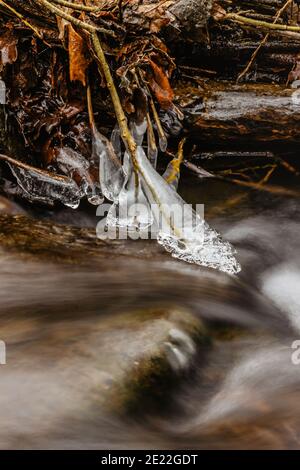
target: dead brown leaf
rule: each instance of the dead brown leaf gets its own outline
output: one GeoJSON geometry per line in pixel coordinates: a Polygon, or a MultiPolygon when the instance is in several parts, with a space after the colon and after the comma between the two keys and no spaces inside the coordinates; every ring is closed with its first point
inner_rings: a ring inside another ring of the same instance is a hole
{"type": "Polygon", "coordinates": [[[68,48],[69,54],[69,72],[71,81],[80,81],[84,87],[86,85],[86,72],[90,62],[90,60],[87,55],[87,50],[85,42],[83,38],[74,30],[73,26],[69,24],[68,26],[69,30],[68,48]]]}
{"type": "Polygon", "coordinates": [[[168,76],[166,74],[155,62],[150,59],[148,61],[152,69],[153,76],[149,78],[149,85],[161,107],[166,110],[171,108],[174,97],[174,93],[171,87],[168,76]]]}

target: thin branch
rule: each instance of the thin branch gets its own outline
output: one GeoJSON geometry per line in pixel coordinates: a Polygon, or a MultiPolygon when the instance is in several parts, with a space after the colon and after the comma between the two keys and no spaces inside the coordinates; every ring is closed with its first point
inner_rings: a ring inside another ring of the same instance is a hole
{"type": "Polygon", "coordinates": [[[126,144],[132,159],[134,167],[136,168],[136,153],[137,147],[132,135],[130,131],[127,123],[127,119],[123,110],[119,96],[108,64],[98,36],[95,31],[91,36],[95,52],[100,66],[106,80],[107,87],[110,93],[119,126],[121,132],[121,136],[123,140],[126,144]]]}
{"type": "MultiPolygon", "coordinates": [[[[273,194],[291,197],[300,197],[300,190],[294,190],[280,186],[270,185],[265,185],[261,183],[263,182],[258,182],[258,183],[240,180],[230,178],[219,175],[211,174],[213,173],[208,173],[207,177],[211,177],[223,181],[256,190],[267,192],[273,194]]],[[[196,165],[190,162],[185,162],[185,166],[199,177],[203,178],[205,170],[204,171],[196,165]]]]}
{"type": "Polygon", "coordinates": [[[60,8],[52,4],[47,0],[37,0],[37,2],[44,6],[46,8],[54,14],[59,16],[63,18],[76,26],[85,30],[91,33],[99,32],[115,37],[115,33],[107,29],[92,25],[79,19],[75,18],[71,15],[67,13],[60,8]]]}
{"type": "Polygon", "coordinates": [[[241,15],[234,13],[227,13],[224,17],[223,19],[251,26],[263,28],[275,31],[283,31],[300,32],[300,26],[296,26],[281,24],[277,24],[271,23],[264,21],[257,20],[250,18],[241,16],[241,15]]]}
{"type": "Polygon", "coordinates": [[[154,101],[151,94],[149,100],[152,112],[157,129],[158,134],[161,139],[166,140],[166,136],[164,131],[157,111],[155,105],[154,101]]]}
{"type": "Polygon", "coordinates": [[[17,11],[12,7],[6,3],[2,0],[0,0],[0,4],[2,5],[12,13],[16,16],[28,27],[39,37],[39,39],[43,40],[43,36],[40,33],[37,28],[36,28],[32,25],[17,11]]]}
{"type": "MultiPolygon", "coordinates": [[[[238,82],[248,73],[254,62],[258,54],[262,48],[267,42],[270,36],[270,33],[267,33],[257,48],[252,55],[248,64],[245,68],[239,75],[237,79],[237,83],[238,82]]],[[[274,19],[273,24],[277,23],[281,16],[290,4],[292,4],[293,0],[287,0],[287,1],[283,7],[278,11],[274,19]]]]}
{"type": "Polygon", "coordinates": [[[101,10],[101,7],[82,5],[84,4],[79,4],[75,3],[65,0],[51,0],[55,3],[66,7],[70,9],[75,10],[89,12],[97,12],[101,10]]]}

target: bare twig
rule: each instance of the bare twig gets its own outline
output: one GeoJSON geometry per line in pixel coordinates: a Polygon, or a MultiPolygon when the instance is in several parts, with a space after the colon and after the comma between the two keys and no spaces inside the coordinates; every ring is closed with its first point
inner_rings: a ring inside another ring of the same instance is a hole
{"type": "Polygon", "coordinates": [[[54,5],[47,0],[37,0],[38,2],[54,14],[63,18],[76,26],[85,30],[91,33],[99,32],[115,37],[115,33],[114,32],[101,27],[92,25],[79,19],[78,19],[67,13],[60,8],[54,5]]]}
{"type": "Polygon", "coordinates": [[[12,13],[16,16],[28,27],[39,37],[39,39],[43,40],[43,36],[40,33],[37,28],[36,28],[32,25],[17,11],[12,7],[2,0],[0,0],[0,4],[2,5],[12,13]]]}
{"type": "Polygon", "coordinates": [[[264,21],[256,20],[252,18],[244,17],[238,14],[234,13],[227,13],[224,17],[223,19],[251,26],[263,28],[268,30],[279,31],[283,31],[300,32],[300,26],[287,25],[283,24],[277,24],[271,23],[264,21]]]}
{"type": "Polygon", "coordinates": [[[89,12],[97,12],[101,10],[101,7],[91,6],[86,6],[88,5],[74,3],[66,0],[52,0],[53,2],[66,7],[70,9],[75,10],[89,12]]]}
{"type": "Polygon", "coordinates": [[[106,80],[107,86],[111,96],[120,130],[121,132],[121,136],[126,145],[129,152],[131,156],[133,163],[136,169],[136,151],[137,147],[132,135],[131,134],[128,126],[126,117],[122,107],[120,99],[108,64],[97,33],[94,32],[91,37],[95,52],[100,66],[106,80]]]}
{"type": "MultiPolygon", "coordinates": [[[[270,36],[270,33],[267,33],[257,48],[252,55],[248,64],[245,68],[239,75],[237,81],[238,82],[248,73],[261,49],[267,42],[270,36]]],[[[278,11],[274,19],[273,24],[277,23],[281,16],[290,4],[292,4],[293,0],[287,0],[287,1],[283,7],[278,11]]]]}
{"type": "MultiPolygon", "coordinates": [[[[208,177],[211,177],[234,184],[256,190],[267,192],[272,194],[285,196],[292,197],[300,197],[300,191],[282,187],[283,186],[268,185],[262,184],[262,181],[258,182],[258,183],[240,180],[230,178],[219,175],[208,173],[208,177]]],[[[190,162],[189,161],[187,165],[185,162],[185,166],[198,176],[203,178],[203,170],[196,165],[190,162]]]]}

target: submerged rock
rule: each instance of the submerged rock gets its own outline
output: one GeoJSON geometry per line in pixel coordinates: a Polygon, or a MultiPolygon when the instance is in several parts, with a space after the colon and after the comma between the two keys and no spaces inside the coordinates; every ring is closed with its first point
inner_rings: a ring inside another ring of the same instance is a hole
{"type": "MultiPolygon", "coordinates": [[[[170,404],[170,394],[174,386],[184,377],[191,367],[201,344],[204,349],[209,346],[208,336],[201,321],[190,314],[187,310],[165,309],[139,310],[131,312],[125,312],[112,316],[105,315],[90,320],[80,333],[80,324],[69,324],[66,329],[67,333],[64,339],[62,337],[58,347],[65,349],[64,342],[71,344],[71,350],[67,345],[67,350],[62,352],[62,363],[66,363],[61,369],[62,376],[71,374],[80,362],[81,377],[77,382],[76,387],[86,391],[91,398],[111,412],[145,412],[154,407],[160,407],[170,404]]],[[[54,328],[53,335],[57,337],[56,329],[60,329],[60,325],[54,328]]]]}

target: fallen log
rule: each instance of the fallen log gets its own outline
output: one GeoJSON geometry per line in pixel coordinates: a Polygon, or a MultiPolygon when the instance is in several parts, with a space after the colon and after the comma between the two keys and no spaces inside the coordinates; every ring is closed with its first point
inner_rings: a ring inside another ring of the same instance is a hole
{"type": "Polygon", "coordinates": [[[207,148],[232,148],[233,145],[243,147],[260,149],[264,146],[271,149],[278,145],[287,146],[294,146],[300,143],[299,125],[300,119],[300,111],[299,92],[295,89],[276,85],[256,84],[239,85],[232,83],[210,82],[200,93],[198,88],[184,86],[176,90],[177,102],[181,104],[186,116],[186,129],[191,140],[202,144],[207,148]]]}

